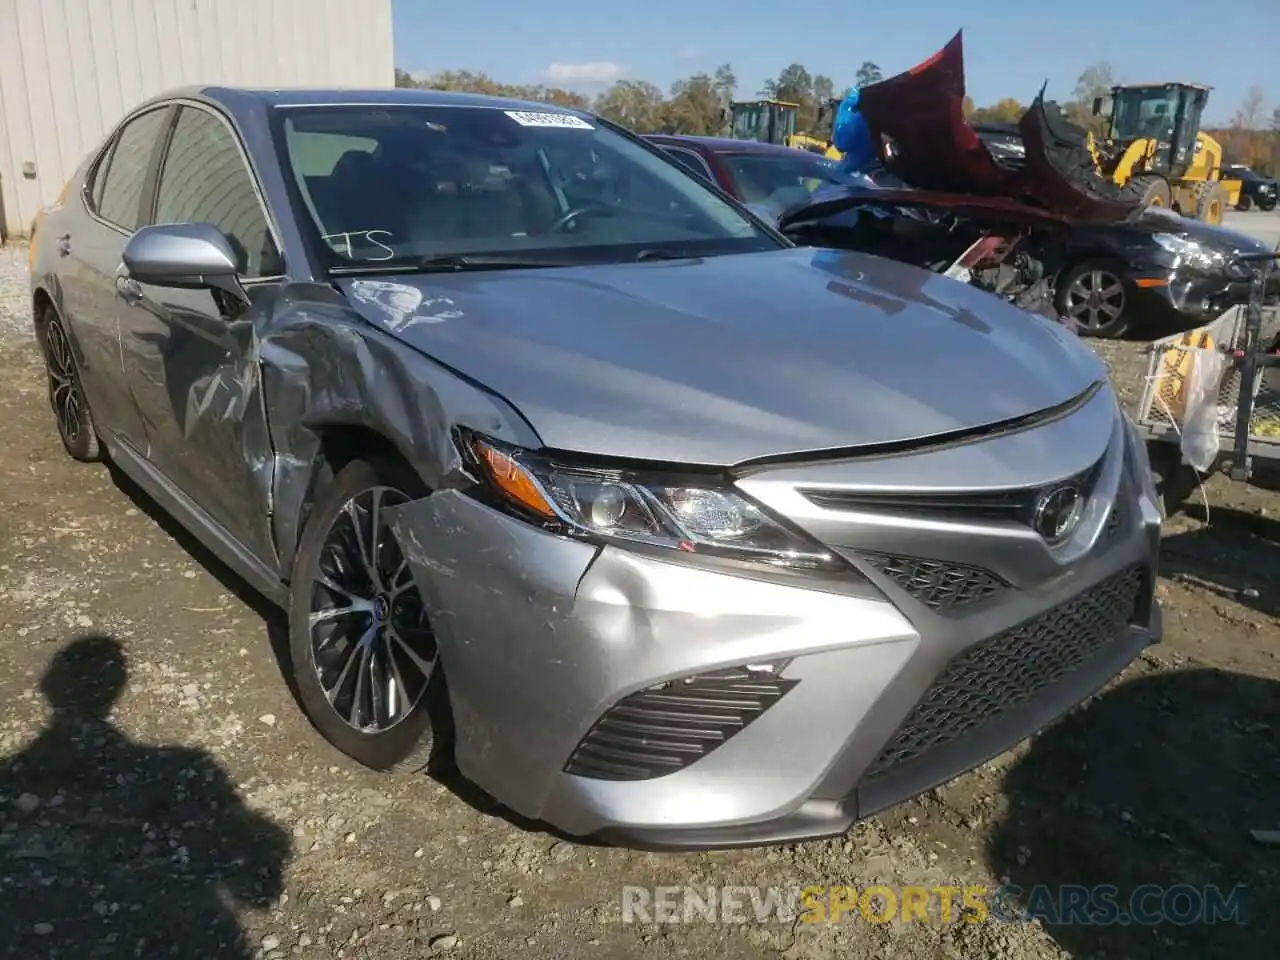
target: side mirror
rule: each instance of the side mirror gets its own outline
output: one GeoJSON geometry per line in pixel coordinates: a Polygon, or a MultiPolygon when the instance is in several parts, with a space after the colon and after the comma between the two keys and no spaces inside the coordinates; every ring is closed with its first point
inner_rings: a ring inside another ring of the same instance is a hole
{"type": "Polygon", "coordinates": [[[1093,100],[1092,111],[1092,115],[1106,118],[1111,116],[1112,108],[1112,104],[1111,97],[1108,96],[1104,97],[1097,97],[1093,100]]]}
{"type": "Polygon", "coordinates": [[[248,300],[238,278],[238,257],[230,241],[222,231],[209,222],[147,225],[136,231],[125,245],[121,258],[131,277],[138,282],[169,288],[220,290],[243,302],[248,300]]]}

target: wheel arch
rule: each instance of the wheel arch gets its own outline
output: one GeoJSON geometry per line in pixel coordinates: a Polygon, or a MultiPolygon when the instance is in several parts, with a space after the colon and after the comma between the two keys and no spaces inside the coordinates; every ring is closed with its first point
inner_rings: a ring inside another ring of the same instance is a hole
{"type": "Polygon", "coordinates": [[[43,345],[46,325],[46,312],[50,310],[56,311],[57,307],[51,294],[42,286],[36,286],[32,292],[32,318],[33,328],[38,341],[43,345]]]}
{"type": "Polygon", "coordinates": [[[315,312],[305,326],[274,330],[261,344],[262,387],[270,437],[272,525],[281,579],[288,582],[305,522],[324,481],[354,459],[390,457],[406,463],[430,492],[460,486],[469,481],[453,439],[454,426],[465,426],[526,446],[542,445],[533,429],[508,402],[399,342],[338,322],[315,323],[315,312]]]}
{"type": "Polygon", "coordinates": [[[62,303],[61,294],[56,282],[56,278],[51,278],[53,283],[38,282],[31,291],[32,329],[42,350],[43,349],[50,310],[57,317],[68,340],[77,363],[84,367],[88,365],[88,358],[75,328],[69,320],[62,303]]]}
{"type": "Polygon", "coordinates": [[[416,471],[410,456],[391,435],[391,431],[357,420],[334,419],[308,427],[316,439],[315,451],[306,472],[306,485],[301,497],[297,502],[297,515],[292,525],[294,532],[289,543],[289,553],[284,567],[287,571],[315,501],[324,485],[352,461],[363,459],[393,459],[416,471]]]}

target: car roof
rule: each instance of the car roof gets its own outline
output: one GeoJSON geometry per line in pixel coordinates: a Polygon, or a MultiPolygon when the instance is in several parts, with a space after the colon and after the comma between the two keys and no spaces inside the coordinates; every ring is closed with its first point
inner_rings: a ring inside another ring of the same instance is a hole
{"type": "Polygon", "coordinates": [[[644,137],[652,141],[699,146],[716,153],[736,153],[791,154],[795,152],[803,152],[791,147],[754,141],[729,138],[670,134],[649,134],[644,137]]]}
{"type": "Polygon", "coordinates": [[[171,89],[152,98],[147,103],[186,98],[207,100],[221,105],[232,112],[250,112],[267,108],[342,105],[396,106],[403,105],[454,107],[480,107],[545,111],[550,110],[577,115],[587,115],[585,111],[546,102],[476,94],[415,88],[321,88],[299,87],[258,88],[205,85],[171,89]]]}

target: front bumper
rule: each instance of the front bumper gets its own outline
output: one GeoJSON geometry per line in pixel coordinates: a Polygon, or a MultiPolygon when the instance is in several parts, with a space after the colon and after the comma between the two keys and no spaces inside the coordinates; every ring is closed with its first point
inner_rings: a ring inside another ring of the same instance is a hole
{"type": "MultiPolygon", "coordinates": [[[[1250,280],[1175,271],[1139,271],[1129,278],[1128,291],[1133,315],[1140,325],[1159,331],[1161,335],[1170,335],[1196,329],[1210,323],[1231,307],[1247,303],[1250,295],[1250,280]],[[1151,286],[1141,285],[1145,282],[1159,282],[1151,286]]],[[[1272,271],[1266,286],[1266,299],[1269,304],[1280,300],[1280,271],[1272,271]]]]}
{"type": "Polygon", "coordinates": [[[1029,455],[1050,478],[1072,475],[1078,465],[1067,461],[1103,453],[1066,445],[1082,422],[1111,417],[1105,465],[1077,536],[1057,554],[1020,531],[998,530],[989,540],[968,526],[869,529],[866,516],[850,524],[842,511],[785,509],[796,489],[786,469],[744,481],[743,488],[835,546],[866,573],[867,581],[813,582],[715,567],[702,567],[551,536],[447,490],[397,509],[396,532],[433,610],[456,723],[456,759],[461,773],[518,813],[571,833],[651,848],[700,848],[779,842],[843,832],[855,820],[941,783],[1005,750],[1102,686],[1161,633],[1153,591],[1160,513],[1130,454],[1109,393],[1067,419],[1039,429],[905,459],[933,476],[974,476],[977,465],[995,482],[1025,475],[1029,455]],[[952,546],[980,564],[954,566],[950,578],[875,562],[845,543],[865,543],[879,550],[886,538],[921,554],[925,542],[944,557],[952,546]],[[929,595],[974,600],[962,613],[928,604],[916,587],[931,576],[929,595]],[[707,675],[748,666],[773,666],[740,686],[707,675]],[[955,570],[983,567],[1005,586],[992,594],[980,578],[956,581],[955,570]]]}

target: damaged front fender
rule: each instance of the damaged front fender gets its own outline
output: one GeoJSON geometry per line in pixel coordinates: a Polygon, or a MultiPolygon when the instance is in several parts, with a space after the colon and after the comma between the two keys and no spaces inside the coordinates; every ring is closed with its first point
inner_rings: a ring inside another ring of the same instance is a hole
{"type": "Polygon", "coordinates": [[[458,424],[519,445],[538,446],[538,437],[510,404],[361,320],[331,287],[294,287],[283,299],[270,328],[264,332],[260,352],[262,379],[274,466],[272,484],[273,528],[282,570],[289,571],[322,461],[325,432],[340,428],[361,428],[384,438],[404,457],[433,492],[468,482],[450,430],[458,424]]]}

